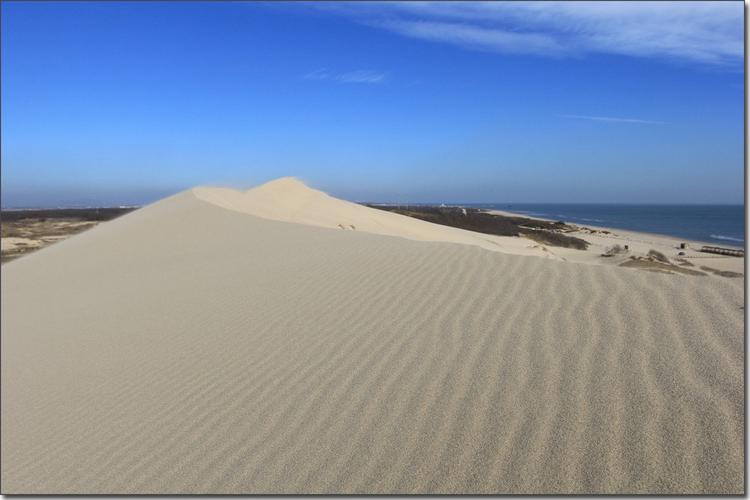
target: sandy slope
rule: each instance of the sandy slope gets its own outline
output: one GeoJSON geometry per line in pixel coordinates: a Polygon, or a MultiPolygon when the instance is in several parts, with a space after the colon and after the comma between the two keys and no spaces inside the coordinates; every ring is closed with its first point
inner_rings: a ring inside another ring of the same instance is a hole
{"type": "Polygon", "coordinates": [[[426,222],[405,216],[368,207],[332,197],[320,191],[310,188],[295,178],[287,177],[272,181],[244,192],[228,188],[204,187],[193,188],[192,192],[200,199],[224,208],[268,219],[343,230],[349,230],[401,237],[423,241],[437,241],[467,244],[505,253],[540,256],[560,260],[541,245],[527,239],[489,235],[426,222]]]}
{"type": "Polygon", "coordinates": [[[421,241],[274,221],[217,206],[188,191],[2,266],[2,493],[439,493],[666,492],[741,493],[743,489],[743,280],[666,275],[489,252],[475,246],[421,241]]]}

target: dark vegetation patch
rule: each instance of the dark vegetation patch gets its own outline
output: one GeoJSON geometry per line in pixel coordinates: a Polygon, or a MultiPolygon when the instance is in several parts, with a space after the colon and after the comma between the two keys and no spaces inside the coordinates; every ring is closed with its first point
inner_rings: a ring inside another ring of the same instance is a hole
{"type": "Polygon", "coordinates": [[[563,234],[577,229],[560,221],[552,222],[512,216],[507,216],[492,214],[473,208],[422,206],[408,206],[376,205],[368,204],[369,207],[393,212],[434,223],[468,230],[481,233],[502,236],[524,236],[537,242],[554,246],[584,250],[588,247],[589,243],[583,239],[563,234]]]}
{"type": "Polygon", "coordinates": [[[744,274],[731,271],[726,271],[720,270],[706,266],[700,266],[700,270],[701,269],[705,271],[710,272],[716,275],[724,277],[735,278],[743,277],[744,274]]]}
{"type": "MultiPolygon", "coordinates": [[[[692,269],[686,268],[684,262],[679,265],[674,264],[662,253],[656,250],[652,249],[644,256],[631,256],[629,260],[621,263],[620,266],[625,267],[642,269],[654,272],[659,272],[669,274],[682,274],[696,276],[706,276],[706,273],[692,269]]],[[[683,258],[678,260],[685,262],[683,258]]]]}
{"type": "Polygon", "coordinates": [[[78,233],[91,228],[104,221],[113,219],[134,210],[136,208],[78,208],[72,209],[4,210],[0,213],[0,237],[5,238],[24,238],[30,241],[16,241],[12,248],[3,250],[0,256],[0,262],[5,262],[39,249],[78,233]]]}
{"type": "Polygon", "coordinates": [[[694,267],[694,264],[685,259],[679,258],[675,259],[681,264],[679,265],[690,267],[694,267]]]}
{"type": "Polygon", "coordinates": [[[538,230],[536,231],[522,233],[522,235],[539,243],[560,247],[577,249],[578,250],[587,250],[589,243],[583,239],[548,230],[538,230]]]}
{"type": "Polygon", "coordinates": [[[105,221],[110,220],[135,210],[134,207],[121,208],[117,207],[111,208],[75,208],[53,209],[17,210],[2,210],[0,213],[0,219],[3,223],[17,221],[25,219],[37,219],[43,221],[47,219],[74,219],[82,221],[105,221]]]}
{"type": "Polygon", "coordinates": [[[671,274],[676,273],[697,276],[706,276],[706,273],[667,263],[665,263],[655,260],[633,257],[630,259],[620,264],[621,267],[636,268],[650,271],[671,274]]]}

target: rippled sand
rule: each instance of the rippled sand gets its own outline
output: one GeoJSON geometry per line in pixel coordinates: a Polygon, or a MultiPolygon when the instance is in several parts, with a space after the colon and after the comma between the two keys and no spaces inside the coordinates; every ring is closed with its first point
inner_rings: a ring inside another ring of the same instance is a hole
{"type": "Polygon", "coordinates": [[[607,266],[593,266],[492,252],[470,245],[418,241],[269,220],[215,206],[188,191],[3,266],[2,275],[2,493],[743,493],[743,280],[656,274],[607,266]]]}

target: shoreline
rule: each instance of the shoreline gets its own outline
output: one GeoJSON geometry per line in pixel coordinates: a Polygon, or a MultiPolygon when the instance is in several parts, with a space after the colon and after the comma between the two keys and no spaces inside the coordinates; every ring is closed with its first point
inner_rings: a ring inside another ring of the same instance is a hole
{"type": "MultiPolygon", "coordinates": [[[[675,271],[682,267],[694,268],[711,273],[717,271],[745,275],[744,257],[730,256],[700,252],[702,246],[719,246],[714,244],[659,234],[626,230],[601,226],[586,226],[566,222],[566,224],[577,227],[577,230],[565,234],[583,239],[589,243],[589,248],[583,251],[557,247],[549,247],[550,252],[566,261],[598,265],[631,266],[634,258],[641,265],[643,260],[650,260],[649,255],[655,251],[667,258],[675,271]],[[617,246],[628,247],[625,251],[609,257],[603,256],[617,246]],[[685,243],[687,248],[681,248],[680,243],[685,243]]],[[[519,217],[547,221],[555,221],[547,218],[533,217],[502,210],[484,209],[487,213],[509,217],[519,217]]]]}
{"type": "Polygon", "coordinates": [[[451,206],[420,205],[389,207],[374,204],[369,206],[426,222],[452,228],[458,228],[473,235],[487,235],[511,253],[530,255],[541,252],[543,256],[560,261],[592,265],[637,268],[657,272],[698,275],[715,274],[723,277],[736,278],[744,276],[744,252],[740,251],[741,255],[734,255],[730,252],[722,253],[711,253],[700,251],[705,247],[714,245],[691,239],[685,239],[664,235],[598,226],[586,226],[543,217],[531,217],[506,211],[487,208],[451,206]],[[516,242],[514,250],[509,246],[512,241],[516,242]]]}
{"type": "Polygon", "coordinates": [[[701,240],[689,239],[667,234],[617,228],[606,226],[583,224],[563,219],[557,219],[540,217],[512,211],[480,208],[480,210],[497,215],[513,217],[522,217],[530,219],[552,222],[561,221],[568,225],[572,225],[581,228],[586,228],[601,231],[608,231],[614,234],[621,233],[628,236],[637,236],[641,235],[647,237],[651,236],[663,239],[668,239],[689,244],[693,244],[707,246],[725,246],[734,249],[745,250],[745,245],[743,244],[707,242],[701,240]]]}

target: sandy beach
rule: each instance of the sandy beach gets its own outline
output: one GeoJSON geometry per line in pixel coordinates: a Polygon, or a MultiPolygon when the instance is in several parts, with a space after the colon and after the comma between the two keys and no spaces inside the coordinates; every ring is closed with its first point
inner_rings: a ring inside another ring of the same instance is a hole
{"type": "MultiPolygon", "coordinates": [[[[567,234],[585,239],[590,245],[586,252],[574,251],[563,248],[556,248],[552,250],[558,257],[575,262],[609,265],[614,263],[620,264],[631,255],[646,256],[650,250],[656,250],[673,260],[682,259],[697,269],[704,267],[721,271],[727,271],[733,273],[744,274],[744,258],[704,253],[699,250],[704,246],[716,246],[715,243],[697,241],[665,235],[645,233],[601,226],[579,225],[579,230],[567,234]],[[630,250],[628,254],[612,259],[602,259],[601,255],[615,245],[628,246],[630,250]],[[681,244],[686,244],[685,248],[681,248],[681,244]]],[[[487,212],[504,216],[520,216],[532,219],[544,220],[548,219],[500,210],[487,210],[487,212]]]]}
{"type": "MultiPolygon", "coordinates": [[[[581,235],[593,245],[586,251],[548,247],[523,238],[492,236],[434,224],[332,198],[288,178],[246,192],[196,187],[2,265],[2,492],[6,494],[327,493],[333,494],[454,493],[744,493],[744,278],[657,273],[622,267],[599,256],[607,246],[628,240],[634,253],[655,249],[676,257],[675,241],[624,233],[581,235]]],[[[694,263],[743,273],[744,259],[687,255],[694,263]]]]}

